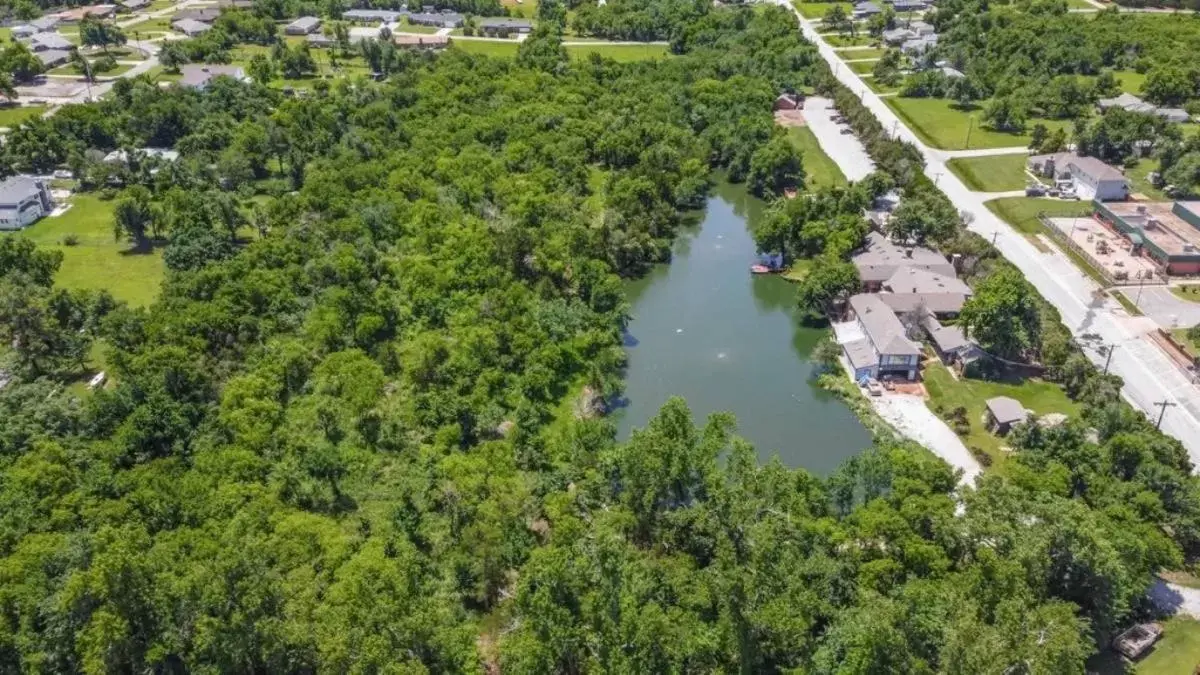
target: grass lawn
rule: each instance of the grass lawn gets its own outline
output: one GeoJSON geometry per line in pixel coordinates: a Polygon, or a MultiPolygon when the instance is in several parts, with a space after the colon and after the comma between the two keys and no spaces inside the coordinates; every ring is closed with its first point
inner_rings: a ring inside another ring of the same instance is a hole
{"type": "Polygon", "coordinates": [[[11,41],[11,28],[7,27],[0,27],[0,42],[7,42],[11,41]]]}
{"type": "MultiPolygon", "coordinates": [[[[114,68],[103,72],[96,71],[94,74],[96,78],[114,77],[119,76],[135,67],[134,65],[118,64],[114,68]]],[[[82,74],[78,72],[74,64],[66,64],[48,71],[49,74],[63,76],[74,76],[82,78],[82,74]]]]}
{"type": "Polygon", "coordinates": [[[515,57],[519,44],[516,42],[504,42],[469,40],[452,40],[453,47],[467,52],[502,58],[511,58],[515,57]]]}
{"type": "Polygon", "coordinates": [[[838,56],[844,60],[876,59],[880,58],[886,53],[886,49],[874,48],[848,49],[843,48],[836,51],[838,56]]]}
{"type": "Polygon", "coordinates": [[[569,55],[573,58],[585,58],[592,53],[621,62],[628,62],[667,58],[671,56],[666,45],[617,45],[598,43],[594,45],[569,45],[565,47],[569,55]]]}
{"type": "MultiPolygon", "coordinates": [[[[984,203],[988,209],[1003,220],[1024,234],[1040,249],[1045,248],[1036,237],[1039,234],[1050,234],[1038,219],[1038,213],[1044,212],[1051,217],[1073,217],[1088,214],[1088,206],[1081,202],[1064,201],[1046,198],[1020,197],[994,199],[984,203]]],[[[1075,265],[1102,286],[1108,285],[1108,281],[1087,259],[1072,249],[1060,247],[1061,251],[1071,259],[1075,265]]]]}
{"type": "Polygon", "coordinates": [[[501,0],[501,4],[506,8],[515,12],[521,16],[531,19],[535,17],[538,4],[537,0],[501,0]]]}
{"type": "Polygon", "coordinates": [[[1140,93],[1143,84],[1146,78],[1146,74],[1128,70],[1120,70],[1113,73],[1122,91],[1136,95],[1140,93]]]}
{"type": "Polygon", "coordinates": [[[142,33],[154,31],[170,33],[174,32],[171,26],[172,21],[170,16],[162,16],[164,17],[151,18],[137,22],[123,29],[126,35],[132,36],[136,33],[142,33]]]}
{"type": "Polygon", "coordinates": [[[798,259],[792,261],[788,269],[781,275],[786,279],[790,281],[801,281],[806,277],[813,263],[811,259],[798,259]]]}
{"type": "Polygon", "coordinates": [[[1173,286],[1169,287],[1172,294],[1183,300],[1196,303],[1200,303],[1200,285],[1192,284],[1191,285],[1173,286]]]}
{"type": "Polygon", "coordinates": [[[440,28],[438,27],[412,24],[405,18],[401,23],[397,32],[413,33],[432,34],[436,33],[440,28]]]}
{"type": "Polygon", "coordinates": [[[872,73],[876,65],[876,61],[869,61],[859,62],[855,62],[846,64],[853,72],[860,74],[867,74],[872,73]]]}
{"type": "Polygon", "coordinates": [[[1190,675],[1200,661],[1200,621],[1182,617],[1175,617],[1165,622],[1163,636],[1153,648],[1136,666],[1135,672],[1139,675],[1190,675]]]}
{"type": "Polygon", "coordinates": [[[1143,312],[1134,304],[1133,300],[1128,297],[1127,292],[1123,291],[1113,291],[1112,295],[1130,316],[1144,316],[1143,312]]]}
{"type": "Polygon", "coordinates": [[[829,10],[835,6],[841,6],[849,16],[853,9],[853,4],[846,2],[814,2],[794,1],[793,4],[796,8],[805,18],[812,19],[819,19],[824,17],[829,10]]]}
{"type": "Polygon", "coordinates": [[[822,188],[846,184],[845,176],[836,164],[823,150],[813,132],[805,127],[791,127],[786,130],[790,141],[803,153],[803,166],[806,173],[806,190],[811,192],[822,188]]]}
{"type": "Polygon", "coordinates": [[[993,192],[1016,190],[1024,188],[1028,180],[1025,171],[1028,156],[1023,155],[1001,155],[989,157],[963,157],[951,159],[948,163],[949,169],[971,189],[976,191],[993,192]]]}
{"type": "Polygon", "coordinates": [[[931,409],[939,405],[948,412],[959,406],[966,407],[971,432],[963,439],[966,446],[980,448],[993,457],[993,465],[1002,460],[1003,454],[1000,448],[1005,444],[1003,438],[994,435],[985,428],[983,420],[986,400],[998,396],[1006,396],[1017,400],[1026,408],[1038,415],[1060,413],[1075,416],[1079,412],[1077,404],[1070,400],[1062,389],[1055,384],[1035,379],[1020,381],[992,381],[962,378],[956,380],[940,362],[930,361],[923,371],[923,381],[930,398],[931,409]]]}
{"type": "Polygon", "coordinates": [[[72,208],[61,216],[43,218],[22,232],[20,236],[28,237],[40,245],[63,253],[63,261],[55,282],[67,288],[83,288],[108,289],[116,298],[137,306],[147,305],[156,298],[164,273],[160,251],[145,254],[129,253],[127,243],[114,241],[112,226],[113,202],[100,200],[96,195],[78,194],[71,197],[72,208]],[[61,241],[69,234],[77,236],[78,242],[75,246],[64,246],[61,241]]]}
{"type": "MultiPolygon", "coordinates": [[[[1179,342],[1189,348],[1193,355],[1200,354],[1200,341],[1191,340],[1187,335],[1189,328],[1177,328],[1170,331],[1172,336],[1179,342]]],[[[1200,588],[1200,585],[1195,586],[1200,588]]]]}
{"type": "Polygon", "coordinates": [[[1041,122],[1051,131],[1061,127],[1069,128],[1071,121],[1030,119],[1025,133],[999,132],[980,126],[984,102],[970,112],[952,107],[952,101],[943,99],[891,97],[886,102],[900,118],[904,120],[923,141],[936,148],[953,150],[1027,146],[1030,140],[1028,132],[1036,123],[1041,122]]]}
{"type": "Polygon", "coordinates": [[[13,106],[9,107],[0,107],[0,127],[15,127],[25,120],[42,114],[47,110],[46,106],[13,106]]]}
{"type": "Polygon", "coordinates": [[[1145,195],[1149,199],[1156,201],[1168,201],[1169,199],[1162,191],[1151,184],[1148,178],[1148,174],[1157,169],[1157,161],[1143,158],[1134,166],[1125,170],[1125,174],[1130,184],[1132,193],[1145,195]]]}
{"type": "MultiPolygon", "coordinates": [[[[865,46],[877,44],[877,40],[865,32],[861,32],[853,37],[846,35],[830,35],[823,38],[827,43],[833,47],[865,46]]],[[[810,5],[821,3],[803,3],[810,5]]]]}
{"type": "Polygon", "coordinates": [[[879,94],[895,93],[900,90],[900,83],[889,85],[877,81],[873,78],[867,78],[863,80],[867,86],[873,91],[879,94]]]}

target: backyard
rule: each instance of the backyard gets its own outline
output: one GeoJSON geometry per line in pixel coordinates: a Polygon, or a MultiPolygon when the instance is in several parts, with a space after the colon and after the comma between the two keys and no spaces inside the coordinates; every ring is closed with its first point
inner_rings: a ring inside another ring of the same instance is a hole
{"type": "Polygon", "coordinates": [[[1052,131],[1059,128],[1069,128],[1072,122],[1067,120],[1053,120],[1029,119],[1025,132],[1019,133],[997,131],[981,126],[980,122],[985,102],[981,102],[970,112],[953,107],[955,102],[943,99],[890,97],[885,101],[900,118],[904,120],[923,141],[936,148],[952,150],[1026,146],[1030,140],[1029,130],[1037,123],[1042,123],[1052,131]]]}
{"type": "Polygon", "coordinates": [[[952,172],[963,181],[966,186],[974,191],[995,192],[1018,190],[1024,188],[1028,180],[1026,173],[1027,156],[1022,154],[981,157],[954,158],[947,163],[952,172]]]}
{"type": "Polygon", "coordinates": [[[839,167],[833,161],[821,148],[817,139],[813,132],[805,127],[788,127],[787,133],[794,146],[802,152],[803,158],[803,167],[806,174],[805,184],[807,191],[811,192],[819,189],[846,184],[846,179],[839,167]]]}
{"type": "Polygon", "coordinates": [[[1038,415],[1057,413],[1073,416],[1078,414],[1078,406],[1068,398],[1065,392],[1056,384],[1034,379],[1006,382],[963,378],[955,379],[946,367],[936,360],[930,360],[923,370],[923,381],[929,396],[930,407],[935,411],[949,412],[960,406],[965,407],[970,431],[963,439],[968,448],[979,448],[988,454],[996,465],[1005,456],[1001,448],[1006,445],[1004,439],[987,431],[983,421],[986,400],[998,396],[1006,396],[1017,400],[1026,408],[1038,415]]]}
{"type": "Polygon", "coordinates": [[[70,198],[71,208],[61,216],[43,218],[21,233],[45,248],[62,251],[64,257],[55,283],[68,288],[84,288],[107,289],[117,298],[135,306],[147,305],[156,298],[164,273],[160,252],[132,253],[126,243],[113,241],[113,202],[101,200],[95,195],[76,194],[70,198]],[[70,246],[63,244],[69,234],[76,238],[76,243],[70,246]]]}

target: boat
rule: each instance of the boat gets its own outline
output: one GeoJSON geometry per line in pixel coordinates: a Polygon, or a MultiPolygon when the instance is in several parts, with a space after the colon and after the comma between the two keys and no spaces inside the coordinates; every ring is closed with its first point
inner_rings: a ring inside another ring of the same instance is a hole
{"type": "Polygon", "coordinates": [[[768,274],[773,272],[775,270],[765,265],[759,264],[755,264],[750,267],[751,274],[768,274]]]}

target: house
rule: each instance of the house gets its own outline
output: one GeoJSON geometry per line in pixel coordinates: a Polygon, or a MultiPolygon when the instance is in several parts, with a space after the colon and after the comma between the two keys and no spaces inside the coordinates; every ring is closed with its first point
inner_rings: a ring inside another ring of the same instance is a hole
{"type": "Polygon", "coordinates": [[[450,41],[447,36],[429,35],[399,34],[393,34],[393,43],[400,47],[412,49],[442,49],[447,47],[450,41]]]}
{"type": "Polygon", "coordinates": [[[250,9],[254,7],[254,2],[251,0],[217,0],[216,6],[223,9],[250,9]]]}
{"type": "Polygon", "coordinates": [[[179,21],[188,20],[211,24],[220,16],[223,10],[215,8],[199,8],[185,10],[175,13],[172,17],[172,24],[179,21]]]}
{"type": "Polygon", "coordinates": [[[216,65],[188,64],[181,67],[181,77],[179,81],[180,86],[202,89],[206,88],[213,78],[224,76],[245,82],[249,80],[245,72],[241,67],[229,65],[216,65]]]}
{"type": "Polygon", "coordinates": [[[434,12],[432,7],[425,7],[423,11],[418,13],[413,13],[408,16],[409,22],[415,25],[423,25],[448,28],[458,28],[462,26],[465,20],[463,15],[448,10],[444,10],[440,12],[434,12]]]}
{"type": "Polygon", "coordinates": [[[939,68],[943,75],[949,79],[960,79],[965,77],[965,74],[955,68],[948,66],[941,66],[939,68]]]}
{"type": "Polygon", "coordinates": [[[342,19],[352,22],[362,24],[371,24],[394,23],[398,21],[403,14],[400,12],[387,10],[353,9],[342,12],[342,19]]]}
{"type": "Polygon", "coordinates": [[[863,1],[854,5],[852,15],[854,19],[866,19],[882,13],[881,8],[873,2],[867,1],[863,1]]]}
{"type": "Polygon", "coordinates": [[[10,34],[13,39],[18,39],[27,38],[37,33],[42,31],[31,24],[23,24],[15,26],[10,30],[10,34]]]}
{"type": "Polygon", "coordinates": [[[29,23],[16,26],[11,29],[11,36],[15,38],[20,38],[29,37],[35,34],[39,33],[52,31],[60,22],[58,16],[54,15],[47,15],[31,21],[29,23]]]}
{"type": "Polygon", "coordinates": [[[1118,232],[1131,243],[1130,253],[1150,258],[1166,275],[1200,275],[1200,202],[1129,202],[1103,203],[1095,200],[1092,204],[1095,218],[1118,232]]]}
{"type": "Polygon", "coordinates": [[[956,277],[956,271],[943,255],[931,249],[920,246],[903,246],[895,243],[881,233],[873,231],[868,233],[863,247],[851,257],[851,262],[856,266],[866,291],[878,291],[900,268],[911,267],[934,272],[944,277],[956,277]]]}
{"type": "Polygon", "coordinates": [[[1102,112],[1112,108],[1119,108],[1132,112],[1156,115],[1170,122],[1181,123],[1189,121],[1190,117],[1186,110],[1175,108],[1159,108],[1150,103],[1144,101],[1138,97],[1128,93],[1124,93],[1114,98],[1105,98],[1099,99],[1097,106],[1102,112]]]}
{"type": "Polygon", "coordinates": [[[479,29],[482,34],[489,36],[498,36],[505,37],[512,34],[523,34],[531,32],[532,28],[532,22],[526,19],[516,19],[496,17],[488,17],[480,20],[479,25],[479,29]]]}
{"type": "Polygon", "coordinates": [[[152,0],[118,0],[117,4],[122,11],[132,12],[144,9],[150,6],[152,0]]]}
{"type": "Polygon", "coordinates": [[[46,69],[51,69],[68,62],[71,57],[71,52],[64,50],[44,50],[33,53],[46,69]]]}
{"type": "Polygon", "coordinates": [[[935,351],[943,362],[948,365],[955,363],[969,364],[983,354],[979,347],[957,326],[943,326],[932,313],[928,313],[920,323],[935,351]]]}
{"type": "Polygon", "coordinates": [[[804,103],[804,96],[800,94],[784,92],[778,95],[773,105],[773,111],[788,110],[797,110],[802,108],[804,103]]]}
{"type": "Polygon", "coordinates": [[[42,32],[32,35],[24,40],[32,51],[36,52],[46,50],[60,50],[69,51],[76,46],[60,34],[53,32],[42,32]]]}
{"type": "Polygon", "coordinates": [[[1009,397],[1003,396],[993,397],[985,401],[988,428],[998,435],[1005,435],[1011,430],[1012,426],[1026,420],[1029,415],[1021,403],[1009,397]]]}
{"type": "Polygon", "coordinates": [[[908,338],[906,329],[893,311],[874,294],[858,294],[851,297],[849,303],[854,314],[855,320],[864,337],[843,344],[843,349],[854,371],[854,380],[859,381],[868,378],[880,378],[886,376],[896,376],[911,380],[916,378],[921,354],[920,347],[908,338]]]}
{"type": "Polygon", "coordinates": [[[1081,199],[1107,201],[1127,200],[1130,190],[1129,182],[1122,172],[1098,159],[1091,157],[1083,157],[1067,151],[1053,154],[1032,156],[1028,160],[1027,165],[1031,173],[1059,183],[1070,183],[1072,188],[1081,199]]]}
{"type": "Polygon", "coordinates": [[[204,33],[212,29],[210,24],[192,19],[186,18],[180,20],[174,21],[171,25],[173,29],[190,37],[194,37],[204,33]]]}
{"type": "Polygon", "coordinates": [[[57,15],[60,21],[64,23],[76,23],[88,17],[96,19],[106,19],[112,17],[116,12],[116,5],[108,4],[96,5],[78,7],[62,12],[57,15]]]}
{"type": "Polygon", "coordinates": [[[925,10],[928,6],[928,4],[919,0],[890,0],[889,4],[891,4],[895,12],[899,13],[921,11],[925,10]]]}
{"type": "Polygon", "coordinates": [[[0,182],[0,230],[20,230],[35,222],[52,210],[53,203],[46,185],[40,180],[30,176],[17,175],[0,182]]]}
{"type": "Polygon", "coordinates": [[[286,26],[284,32],[289,35],[308,35],[318,31],[321,25],[321,21],[318,17],[310,16],[305,16],[297,19],[286,26]]]}
{"type": "MultiPolygon", "coordinates": [[[[179,152],[171,149],[146,147],[148,148],[140,148],[133,151],[134,157],[151,158],[155,158],[167,162],[175,162],[180,156],[179,152]]],[[[107,164],[127,164],[130,153],[123,149],[118,149],[109,153],[103,158],[103,162],[107,164]]]]}
{"type": "Polygon", "coordinates": [[[885,30],[881,33],[881,40],[886,44],[892,46],[898,46],[906,41],[917,37],[915,32],[911,31],[906,28],[899,27],[891,29],[885,30]]]}
{"type": "Polygon", "coordinates": [[[920,56],[936,47],[938,43],[938,34],[932,34],[930,35],[925,35],[904,41],[900,46],[900,50],[905,54],[911,56],[920,56]]]}
{"type": "Polygon", "coordinates": [[[899,267],[883,284],[879,298],[895,312],[900,313],[919,311],[922,316],[927,312],[943,318],[955,316],[960,312],[965,302],[974,293],[968,285],[954,276],[949,276],[917,267],[899,267]]]}

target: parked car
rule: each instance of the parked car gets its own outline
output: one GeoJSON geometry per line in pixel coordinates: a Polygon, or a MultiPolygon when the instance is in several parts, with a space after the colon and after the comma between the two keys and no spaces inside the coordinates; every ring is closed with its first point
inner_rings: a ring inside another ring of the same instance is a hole
{"type": "Polygon", "coordinates": [[[840,130],[840,134],[845,135],[849,135],[853,133],[852,129],[848,128],[843,128],[840,130]]]}
{"type": "Polygon", "coordinates": [[[1029,197],[1041,197],[1045,195],[1046,191],[1044,187],[1040,185],[1030,185],[1025,188],[1025,195],[1029,197]]]}
{"type": "Polygon", "coordinates": [[[55,179],[69,179],[73,178],[73,173],[69,170],[59,169],[61,170],[55,170],[51,176],[55,179]]]}
{"type": "Polygon", "coordinates": [[[874,396],[881,396],[883,393],[883,387],[880,382],[874,379],[868,379],[866,387],[869,395],[874,396]]]}

